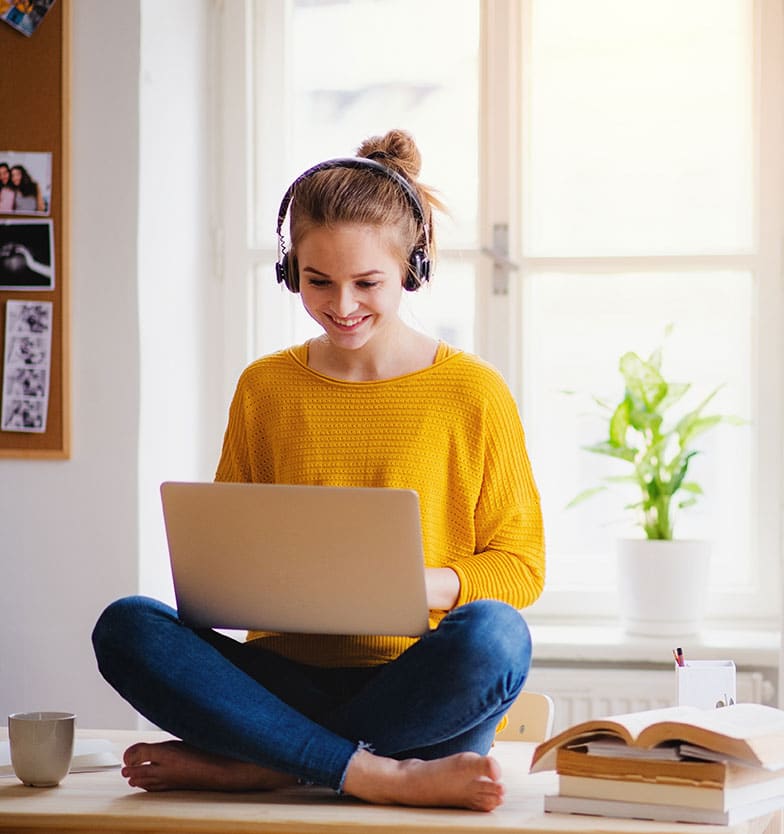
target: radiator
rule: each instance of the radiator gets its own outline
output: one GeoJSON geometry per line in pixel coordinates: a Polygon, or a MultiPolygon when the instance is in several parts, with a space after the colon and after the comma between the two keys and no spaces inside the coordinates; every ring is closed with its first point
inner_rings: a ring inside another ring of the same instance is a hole
{"type": "MultiPolygon", "coordinates": [[[[676,703],[675,675],[673,670],[632,669],[581,667],[568,668],[533,667],[525,685],[526,690],[546,693],[553,699],[555,706],[554,733],[578,722],[604,716],[670,706],[676,703]]],[[[772,685],[760,672],[738,672],[736,678],[736,695],[739,702],[769,703],[773,696],[772,685]]]]}

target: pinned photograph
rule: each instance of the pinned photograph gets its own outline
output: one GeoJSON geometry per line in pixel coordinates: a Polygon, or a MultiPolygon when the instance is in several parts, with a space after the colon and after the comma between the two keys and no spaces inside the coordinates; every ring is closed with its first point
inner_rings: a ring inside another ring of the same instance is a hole
{"type": "Polygon", "coordinates": [[[7,150],[0,150],[0,214],[50,215],[51,210],[52,180],[52,154],[47,152],[31,152],[7,150]]]}
{"type": "Polygon", "coordinates": [[[53,231],[52,221],[0,221],[0,290],[24,289],[29,290],[51,290],[55,287],[53,231]]]}
{"type": "Polygon", "coordinates": [[[45,432],[49,393],[53,302],[19,301],[7,301],[1,425],[2,431],[30,432],[45,432]]]}
{"type": "Polygon", "coordinates": [[[56,0],[0,0],[0,18],[14,28],[26,36],[30,37],[42,22],[45,16],[56,0]]]}

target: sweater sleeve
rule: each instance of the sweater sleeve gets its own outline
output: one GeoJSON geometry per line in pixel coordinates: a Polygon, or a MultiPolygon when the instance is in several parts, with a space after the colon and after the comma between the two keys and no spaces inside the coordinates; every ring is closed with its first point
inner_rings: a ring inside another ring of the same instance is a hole
{"type": "Polygon", "coordinates": [[[228,421],[224,436],[221,454],[215,476],[215,481],[232,482],[247,482],[252,481],[246,429],[246,411],[244,401],[244,374],[238,382],[230,407],[228,421]]]}
{"type": "Polygon", "coordinates": [[[483,598],[500,599],[520,609],[531,604],[542,594],[545,576],[545,557],[543,523],[539,496],[525,444],[525,438],[516,405],[505,383],[500,378],[490,387],[483,428],[484,438],[484,475],[475,511],[475,553],[452,564],[460,579],[461,587],[457,605],[483,598]]]}

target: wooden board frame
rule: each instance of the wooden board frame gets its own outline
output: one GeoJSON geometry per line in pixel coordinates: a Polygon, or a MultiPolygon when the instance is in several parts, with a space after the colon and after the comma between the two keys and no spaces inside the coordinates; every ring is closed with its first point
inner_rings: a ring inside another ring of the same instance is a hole
{"type": "MultiPolygon", "coordinates": [[[[45,432],[24,432],[0,431],[0,458],[70,458],[70,305],[70,94],[71,0],[56,0],[32,36],[28,37],[0,20],[0,55],[9,71],[0,89],[0,111],[3,115],[1,151],[46,152],[52,154],[51,212],[46,219],[52,221],[54,246],[55,283],[51,291],[0,290],[0,354],[4,353],[6,308],[9,300],[51,301],[53,305],[52,337],[48,412],[45,432]]],[[[37,221],[44,218],[18,214],[2,214],[0,221],[15,220],[37,221]]],[[[5,370],[0,363],[0,382],[5,370]]]]}

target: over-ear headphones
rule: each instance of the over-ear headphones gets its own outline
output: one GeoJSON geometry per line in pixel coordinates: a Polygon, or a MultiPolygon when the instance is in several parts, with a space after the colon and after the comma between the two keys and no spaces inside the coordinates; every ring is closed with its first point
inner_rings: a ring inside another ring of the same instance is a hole
{"type": "Polygon", "coordinates": [[[409,291],[415,291],[430,278],[431,266],[429,256],[429,228],[422,205],[416,192],[410,183],[401,175],[389,167],[369,158],[359,157],[329,159],[312,167],[300,175],[289,187],[284,195],[279,208],[276,231],[278,239],[278,260],[276,264],[276,275],[278,283],[283,283],[293,293],[299,292],[299,277],[296,259],[291,257],[285,250],[285,243],[282,231],[287,211],[297,186],[303,180],[321,171],[337,168],[361,168],[385,177],[396,183],[407,201],[418,224],[422,230],[422,241],[417,244],[409,255],[407,272],[403,284],[404,288],[409,291]]]}

